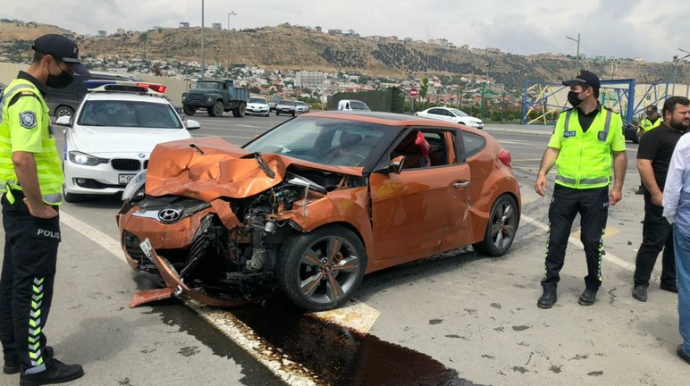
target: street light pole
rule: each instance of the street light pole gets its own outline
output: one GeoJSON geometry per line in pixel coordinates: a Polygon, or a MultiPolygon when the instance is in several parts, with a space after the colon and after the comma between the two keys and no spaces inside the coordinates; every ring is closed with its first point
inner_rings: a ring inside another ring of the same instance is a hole
{"type": "Polygon", "coordinates": [[[577,42],[576,54],[576,58],[579,63],[580,55],[579,57],[580,47],[580,33],[578,33],[577,38],[578,39],[571,38],[573,37],[566,36],[567,39],[577,42]]]}
{"type": "Polygon", "coordinates": [[[227,34],[226,38],[227,50],[227,70],[229,74],[230,68],[230,51],[229,44],[230,38],[229,40],[230,34],[230,16],[233,16],[238,15],[233,11],[232,11],[228,13],[228,15],[227,34]]]}
{"type": "Polygon", "coordinates": [[[204,0],[202,0],[201,24],[201,77],[199,78],[203,79],[204,77],[205,68],[204,53],[204,0]]]}

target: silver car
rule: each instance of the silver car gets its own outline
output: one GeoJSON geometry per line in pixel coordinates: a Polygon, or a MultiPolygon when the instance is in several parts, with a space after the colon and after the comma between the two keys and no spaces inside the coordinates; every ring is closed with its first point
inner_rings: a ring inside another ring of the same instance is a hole
{"type": "Polygon", "coordinates": [[[310,110],[310,108],[308,104],[304,102],[300,101],[296,101],[295,104],[295,109],[296,113],[308,113],[310,110]]]}

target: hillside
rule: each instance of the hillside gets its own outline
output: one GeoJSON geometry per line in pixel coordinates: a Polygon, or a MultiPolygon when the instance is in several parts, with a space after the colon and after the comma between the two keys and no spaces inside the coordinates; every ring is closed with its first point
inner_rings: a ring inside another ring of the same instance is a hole
{"type": "Polygon", "coordinates": [[[33,40],[37,37],[48,33],[63,34],[68,34],[72,32],[53,25],[43,24],[28,22],[17,21],[6,19],[2,19],[0,22],[0,43],[7,43],[17,41],[33,40]]]}
{"type": "MultiPolygon", "coordinates": [[[[319,33],[311,29],[286,25],[228,32],[205,28],[205,62],[227,64],[228,48],[231,63],[258,66],[269,69],[298,69],[318,71],[349,71],[371,76],[402,79],[408,76],[436,75],[457,76],[467,74],[484,75],[488,70],[490,78],[511,88],[521,88],[526,81],[540,81],[557,82],[573,75],[578,67],[572,58],[552,55],[521,56],[498,51],[461,48],[450,49],[419,42],[405,42],[391,38],[367,38],[319,33]]],[[[190,61],[200,61],[200,27],[187,29],[160,28],[146,32],[101,38],[89,37],[80,42],[83,55],[111,57],[156,59],[171,58],[190,61]]],[[[671,63],[646,63],[623,59],[616,62],[587,62],[584,66],[606,78],[642,78],[667,81],[687,79],[689,72],[686,64],[675,66],[671,63]]],[[[0,25],[0,42],[25,39],[30,40],[48,31],[59,31],[58,27],[41,25],[37,28],[5,27],[7,23],[0,25]]]]}

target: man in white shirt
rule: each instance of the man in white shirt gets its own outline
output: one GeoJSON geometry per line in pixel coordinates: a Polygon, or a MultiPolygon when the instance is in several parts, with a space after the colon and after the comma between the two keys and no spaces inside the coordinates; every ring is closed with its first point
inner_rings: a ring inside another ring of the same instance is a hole
{"type": "MultiPolygon", "coordinates": [[[[678,300],[679,328],[683,343],[677,347],[677,355],[690,364],[690,135],[685,134],[678,142],[672,156],[663,193],[663,214],[674,227],[674,244],[678,286],[678,300]]],[[[690,125],[690,107],[684,107],[682,111],[676,111],[683,116],[682,120],[686,126],[690,125]]]]}

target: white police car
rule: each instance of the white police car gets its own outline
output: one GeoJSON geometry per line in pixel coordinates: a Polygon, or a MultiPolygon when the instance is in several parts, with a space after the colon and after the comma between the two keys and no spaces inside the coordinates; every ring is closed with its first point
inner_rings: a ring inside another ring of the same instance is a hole
{"type": "Polygon", "coordinates": [[[58,117],[56,124],[66,126],[63,156],[63,165],[65,180],[63,192],[65,201],[72,202],[81,200],[87,195],[112,195],[122,192],[130,180],[139,172],[147,168],[149,155],[157,144],[175,140],[192,138],[187,129],[197,129],[201,127],[197,121],[189,120],[185,124],[171,103],[162,96],[143,87],[131,85],[106,85],[86,95],[73,117],[67,116],[58,117]]]}

